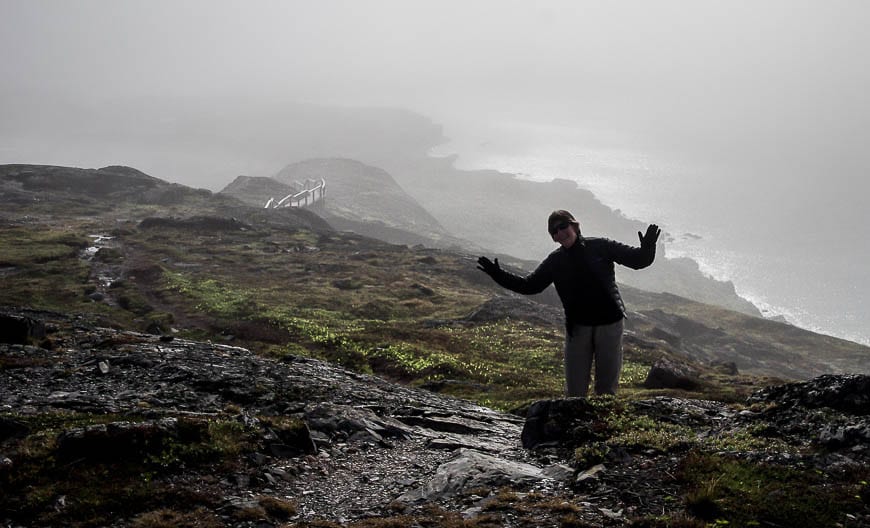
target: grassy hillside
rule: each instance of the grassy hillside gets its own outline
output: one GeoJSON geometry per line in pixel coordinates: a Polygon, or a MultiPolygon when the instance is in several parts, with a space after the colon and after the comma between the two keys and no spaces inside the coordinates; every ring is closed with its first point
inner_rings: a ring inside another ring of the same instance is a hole
{"type": "MultiPolygon", "coordinates": [[[[460,395],[503,409],[561,394],[561,317],[557,309],[508,294],[476,269],[475,256],[457,252],[391,244],[347,232],[338,232],[311,211],[293,209],[271,210],[248,207],[229,197],[169,184],[126,168],[87,171],[49,167],[6,166],[1,170],[4,207],[0,237],[1,304],[89,314],[111,325],[232,342],[272,356],[295,354],[323,358],[359,370],[460,395]],[[98,176],[110,192],[94,193],[82,184],[98,176]],[[45,185],[48,175],[62,176],[66,185],[45,185]],[[504,297],[494,310],[488,302],[504,297]]],[[[671,296],[628,290],[632,314],[622,386],[627,394],[640,390],[649,367],[663,356],[698,362],[709,383],[700,390],[725,394],[745,391],[744,386],[707,365],[719,360],[735,361],[742,371],[789,377],[830,371],[832,365],[811,359],[814,348],[822,347],[848,364],[865,352],[865,347],[671,296]],[[787,368],[797,357],[802,369],[787,368]]]]}
{"type": "MultiPolygon", "coordinates": [[[[52,207],[43,209],[17,199],[6,202],[0,235],[0,266],[3,291],[0,304],[89,314],[107,324],[239,344],[268,355],[308,355],[409,383],[433,387],[501,408],[510,408],[531,400],[561,395],[561,322],[558,316],[532,317],[510,307],[521,301],[509,297],[506,309],[471,321],[467,317],[492,298],[504,293],[476,268],[473,256],[453,252],[393,245],[349,233],[336,232],[310,212],[287,209],[273,213],[191,190],[189,199],[168,206],[142,199],[139,192],[107,202],[95,201],[85,212],[72,205],[82,198],[74,193],[51,195],[52,207]]],[[[652,361],[669,352],[652,340],[629,341],[623,385],[627,391],[638,390],[652,361]]],[[[70,170],[70,178],[83,175],[70,170]]]]}

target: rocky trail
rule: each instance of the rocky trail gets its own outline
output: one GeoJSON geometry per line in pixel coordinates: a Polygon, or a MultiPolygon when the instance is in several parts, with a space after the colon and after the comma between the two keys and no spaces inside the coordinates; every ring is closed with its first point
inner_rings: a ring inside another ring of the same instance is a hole
{"type": "MultiPolygon", "coordinates": [[[[866,376],[834,376],[762,391],[744,406],[664,397],[630,403],[633,414],[688,430],[691,443],[640,449],[630,442],[614,443],[597,459],[578,460],[575,450],[602,445],[593,404],[584,399],[538,402],[522,417],[350,371],[317,360],[299,357],[264,358],[238,347],[104,328],[72,316],[40,312],[3,314],[6,328],[19,326],[41,345],[0,343],[0,477],[16,468],[36,416],[97,416],[103,419],[58,433],[56,454],[71,464],[90,464],[135,454],[164,437],[182,438],[191,421],[223,420],[237,423],[249,441],[233,463],[176,468],[153,477],[176,489],[195,492],[217,526],[297,526],[365,523],[367,519],[396,518],[398,525],[491,526],[623,526],[641,518],[681,514],[685,509],[679,475],[681,463],[695,441],[721,439],[723,455],[790,467],[809,467],[834,478],[867,467],[870,452],[870,382],[866,376]],[[751,430],[790,448],[784,450],[756,449],[736,450],[725,441],[751,430]],[[291,505],[277,514],[265,497],[291,505]],[[300,428],[278,427],[283,419],[299,420],[300,428]]],[[[843,513],[844,526],[870,526],[866,497],[863,508],[843,513]]],[[[0,526],[25,526],[19,511],[0,512],[0,526]]],[[[68,495],[51,498],[59,513],[78,498],[68,495]]],[[[113,526],[144,526],[139,518],[118,518],[113,526]]]]}

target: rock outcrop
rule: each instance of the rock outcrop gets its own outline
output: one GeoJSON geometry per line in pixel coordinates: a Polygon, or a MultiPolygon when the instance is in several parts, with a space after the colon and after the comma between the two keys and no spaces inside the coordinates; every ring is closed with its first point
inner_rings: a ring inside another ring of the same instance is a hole
{"type": "MultiPolygon", "coordinates": [[[[164,479],[176,488],[197,484],[215,518],[238,525],[240,510],[256,517],[257,526],[278,525],[279,515],[266,513],[261,504],[290,497],[295,507],[281,515],[300,523],[320,519],[343,523],[371,516],[426,516],[433,506],[474,518],[504,513],[500,521],[512,526],[505,500],[534,512],[518,527],[557,523],[569,510],[576,522],[605,526],[627,524],[631,518],[681,512],[682,504],[668,499],[681,493],[677,475],[688,452],[717,444],[719,455],[777,466],[813,468],[835,482],[866,467],[870,459],[867,376],[832,376],[760,391],[742,409],[719,402],[662,397],[621,404],[614,400],[573,399],[540,401],[530,406],[524,418],[346,370],[314,359],[290,356],[269,360],[237,347],[103,328],[73,317],[35,312],[16,314],[42,323],[54,345],[52,351],[28,344],[0,343],[0,482],[29,460],[27,438],[55,434],[53,456],[61,464],[105,464],[123,460],[158,461],[171,471],[164,479]],[[204,444],[232,433],[245,440],[236,462],[215,466],[201,465],[206,454],[235,452],[204,444]],[[35,417],[91,416],[97,422],[53,432],[37,431],[35,417]],[[651,448],[636,435],[651,434],[650,424],[661,424],[665,433],[651,448]],[[765,447],[754,440],[744,447],[731,439],[745,438],[761,431],[765,447]],[[184,452],[190,462],[190,468],[177,462],[184,452]],[[576,505],[546,509],[544,503],[576,505]],[[619,429],[626,419],[635,425],[619,429]],[[795,449],[778,450],[778,443],[795,449]]],[[[5,524],[27,522],[23,498],[8,492],[3,500],[5,524]]],[[[858,527],[870,522],[866,507],[846,512],[858,527]]],[[[60,513],[81,499],[68,493],[54,506],[60,513]]]]}
{"type": "Polygon", "coordinates": [[[679,363],[665,359],[661,359],[652,366],[644,383],[644,387],[652,389],[665,388],[675,388],[679,389],[692,390],[696,388],[701,384],[697,370],[684,363],[679,363]]]}

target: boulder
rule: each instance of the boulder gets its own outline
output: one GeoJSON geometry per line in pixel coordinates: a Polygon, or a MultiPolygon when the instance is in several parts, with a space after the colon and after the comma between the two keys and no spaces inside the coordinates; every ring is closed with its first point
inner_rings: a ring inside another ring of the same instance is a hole
{"type": "Polygon", "coordinates": [[[363,433],[369,437],[386,438],[403,439],[413,433],[412,429],[400,421],[392,418],[379,416],[370,410],[342,405],[335,405],[323,403],[310,406],[305,412],[305,420],[311,431],[319,433],[333,440],[344,441],[352,437],[357,433],[363,433]]]}
{"type": "Polygon", "coordinates": [[[523,447],[529,449],[540,447],[563,447],[572,448],[583,444],[596,437],[593,428],[593,424],[596,418],[595,410],[589,401],[584,398],[567,398],[569,399],[544,400],[533,403],[528,409],[521,437],[523,447]]]}
{"type": "Polygon", "coordinates": [[[665,359],[660,359],[653,366],[643,384],[645,388],[654,389],[674,389],[693,390],[698,388],[701,384],[696,370],[690,366],[665,359]]]}
{"type": "Polygon", "coordinates": [[[278,441],[269,445],[270,450],[276,457],[287,458],[305,454],[312,454],[317,452],[317,448],[308,425],[302,419],[287,417],[275,417],[265,423],[270,436],[278,441]]]}
{"type": "Polygon", "coordinates": [[[819,436],[819,443],[833,449],[858,447],[862,450],[870,449],[870,421],[864,420],[857,423],[835,426],[828,426],[823,429],[819,436]]]}
{"type": "Polygon", "coordinates": [[[508,460],[469,449],[460,449],[454,458],[439,466],[432,478],[420,489],[409,492],[399,497],[398,501],[409,502],[421,500],[435,501],[455,496],[467,490],[478,488],[496,488],[504,486],[517,486],[530,485],[542,480],[550,478],[538,467],[530,464],[508,460]]]}
{"type": "Polygon", "coordinates": [[[32,341],[44,338],[46,334],[45,326],[43,322],[24,316],[12,314],[0,314],[0,342],[12,344],[28,344],[32,341]]]}
{"type": "Polygon", "coordinates": [[[596,487],[600,478],[607,468],[602,464],[597,464],[590,468],[577,474],[574,483],[576,489],[590,491],[596,487]]]}

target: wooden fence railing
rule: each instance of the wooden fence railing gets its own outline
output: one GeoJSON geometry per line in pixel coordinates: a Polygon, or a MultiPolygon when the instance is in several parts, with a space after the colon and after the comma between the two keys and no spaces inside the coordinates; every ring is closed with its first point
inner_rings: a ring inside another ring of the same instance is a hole
{"type": "Polygon", "coordinates": [[[307,207],[316,203],[324,199],[326,183],[322,177],[320,180],[307,179],[304,183],[294,182],[294,192],[276,201],[275,198],[270,198],[263,208],[298,207],[307,207]]]}

